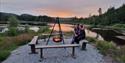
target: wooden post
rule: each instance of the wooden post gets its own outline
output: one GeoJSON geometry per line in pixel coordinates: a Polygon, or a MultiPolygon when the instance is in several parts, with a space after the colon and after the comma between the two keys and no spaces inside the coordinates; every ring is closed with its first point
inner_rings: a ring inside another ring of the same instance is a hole
{"type": "Polygon", "coordinates": [[[43,49],[41,47],[40,51],[41,53],[40,54],[40,58],[43,58],[43,49]]]}

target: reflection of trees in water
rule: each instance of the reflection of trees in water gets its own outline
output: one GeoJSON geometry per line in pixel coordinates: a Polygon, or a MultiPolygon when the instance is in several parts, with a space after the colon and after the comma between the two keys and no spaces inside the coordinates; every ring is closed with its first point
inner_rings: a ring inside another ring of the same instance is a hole
{"type": "Polygon", "coordinates": [[[125,44],[125,42],[124,44],[125,40],[119,39],[115,37],[118,36],[123,36],[123,34],[118,33],[113,30],[103,30],[99,29],[101,30],[91,30],[97,33],[96,38],[99,38],[99,33],[103,38],[104,40],[108,41],[112,41],[119,45],[121,45],[125,44]]]}

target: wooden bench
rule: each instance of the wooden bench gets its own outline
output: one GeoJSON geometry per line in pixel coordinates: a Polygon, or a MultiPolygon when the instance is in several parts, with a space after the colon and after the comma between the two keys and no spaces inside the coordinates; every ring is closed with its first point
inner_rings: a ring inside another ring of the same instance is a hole
{"type": "Polygon", "coordinates": [[[43,46],[39,45],[35,45],[37,46],[34,48],[39,49],[40,49],[40,58],[43,58],[43,49],[50,48],[59,48],[72,47],[72,55],[74,58],[75,52],[75,47],[79,47],[81,45],[77,44],[65,44],[61,45],[41,45],[43,46]]]}
{"type": "Polygon", "coordinates": [[[38,36],[34,36],[30,43],[29,44],[30,48],[31,46],[31,53],[36,53],[35,49],[35,45],[39,43],[38,42],[37,39],[38,41],[38,36]]]}

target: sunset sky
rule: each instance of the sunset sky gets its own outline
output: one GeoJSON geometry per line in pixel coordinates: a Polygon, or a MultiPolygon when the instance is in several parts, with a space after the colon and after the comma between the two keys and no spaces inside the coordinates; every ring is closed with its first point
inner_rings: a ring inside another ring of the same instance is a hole
{"type": "Polygon", "coordinates": [[[1,12],[5,12],[19,14],[25,14],[23,13],[34,15],[46,15],[54,17],[60,16],[58,17],[75,17],[73,16],[82,17],[88,17],[90,13],[91,14],[93,14],[91,15],[96,14],[96,15],[98,14],[97,10],[99,9],[97,8],[102,8],[102,11],[105,12],[108,8],[113,7],[117,8],[124,4],[125,4],[125,0],[0,0],[0,10],[1,12]]]}

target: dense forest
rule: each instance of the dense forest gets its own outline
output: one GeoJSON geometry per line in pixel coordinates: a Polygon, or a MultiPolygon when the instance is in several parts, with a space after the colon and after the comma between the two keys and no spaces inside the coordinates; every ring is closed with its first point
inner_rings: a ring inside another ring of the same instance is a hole
{"type": "Polygon", "coordinates": [[[9,20],[7,19],[12,16],[15,16],[18,20],[23,21],[37,21],[48,22],[52,21],[52,18],[48,16],[44,16],[46,15],[42,16],[41,15],[39,16],[35,16],[28,14],[16,15],[18,14],[8,13],[0,12],[0,20],[1,22],[5,22],[9,20]]]}
{"type": "MultiPolygon", "coordinates": [[[[117,8],[112,7],[110,8],[104,13],[100,15],[94,15],[87,18],[79,18],[75,17],[67,18],[61,18],[61,21],[64,21],[64,24],[66,22],[67,23],[71,22],[72,23],[81,23],[93,25],[99,25],[103,26],[108,25],[121,24],[125,24],[125,5],[124,3],[121,7],[117,8]]],[[[9,20],[7,19],[11,16],[16,16],[18,20],[23,21],[32,21],[45,22],[49,22],[53,21],[53,19],[52,21],[53,17],[45,16],[46,15],[42,16],[41,15],[39,16],[35,16],[28,14],[16,15],[18,14],[8,13],[0,12],[0,22],[5,22],[9,20]]]]}
{"type": "Polygon", "coordinates": [[[106,12],[100,15],[95,15],[91,16],[88,18],[86,18],[82,20],[79,20],[86,24],[99,25],[108,25],[121,24],[125,24],[125,5],[124,3],[121,7],[117,8],[117,9],[113,7],[109,8],[106,12]]]}

